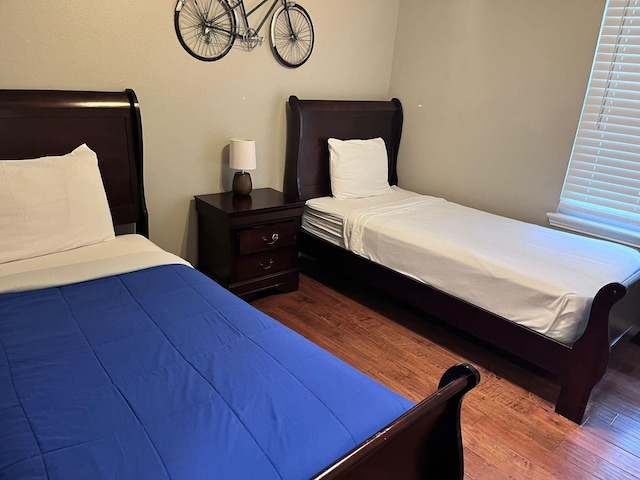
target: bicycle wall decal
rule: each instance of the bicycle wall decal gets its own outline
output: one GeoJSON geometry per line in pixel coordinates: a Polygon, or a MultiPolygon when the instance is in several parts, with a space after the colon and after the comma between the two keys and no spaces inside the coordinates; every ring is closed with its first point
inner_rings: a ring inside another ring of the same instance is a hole
{"type": "Polygon", "coordinates": [[[248,12],[245,7],[243,0],[183,0],[178,0],[174,15],[174,25],[180,43],[189,54],[202,61],[213,61],[221,59],[229,52],[238,37],[245,49],[252,50],[263,42],[264,38],[260,36],[260,31],[272,12],[270,28],[270,43],[273,54],[282,65],[293,68],[303,65],[310,57],[314,43],[314,31],[310,16],[302,6],[285,0],[263,0],[248,12]],[[273,2],[256,28],[249,25],[249,17],[269,1],[273,2]]]}

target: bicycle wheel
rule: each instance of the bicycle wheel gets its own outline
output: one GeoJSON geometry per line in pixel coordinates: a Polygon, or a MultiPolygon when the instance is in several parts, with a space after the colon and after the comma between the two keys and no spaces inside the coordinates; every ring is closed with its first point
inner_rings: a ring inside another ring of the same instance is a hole
{"type": "Polygon", "coordinates": [[[236,22],[235,12],[229,6],[227,0],[178,0],[174,15],[174,25],[180,43],[189,54],[202,61],[212,61],[220,59],[229,52],[235,40],[236,22]]]}
{"type": "Polygon", "coordinates": [[[314,43],[314,31],[310,16],[302,6],[295,4],[288,4],[287,9],[283,6],[278,9],[274,14],[272,19],[270,37],[272,50],[277,60],[285,66],[293,68],[298,67],[305,63],[310,58],[314,43]]]}

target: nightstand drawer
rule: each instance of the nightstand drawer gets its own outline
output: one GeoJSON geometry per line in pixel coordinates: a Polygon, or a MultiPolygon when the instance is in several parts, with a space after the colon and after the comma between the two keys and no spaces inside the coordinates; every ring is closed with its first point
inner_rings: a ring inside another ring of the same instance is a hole
{"type": "Polygon", "coordinates": [[[295,267],[296,263],[297,249],[290,247],[251,255],[241,256],[237,258],[236,271],[236,280],[241,281],[275,273],[295,267]]]}
{"type": "Polygon", "coordinates": [[[298,289],[298,262],[297,235],[304,206],[304,201],[269,188],[254,189],[249,196],[239,196],[229,192],[195,196],[198,219],[198,268],[229,290],[247,299],[260,292],[273,289],[283,292],[290,292],[298,289]]]}
{"type": "Polygon", "coordinates": [[[275,223],[275,224],[240,230],[237,233],[237,240],[238,254],[245,255],[276,249],[287,246],[295,245],[296,241],[299,223],[296,219],[288,222],[275,223]]]}

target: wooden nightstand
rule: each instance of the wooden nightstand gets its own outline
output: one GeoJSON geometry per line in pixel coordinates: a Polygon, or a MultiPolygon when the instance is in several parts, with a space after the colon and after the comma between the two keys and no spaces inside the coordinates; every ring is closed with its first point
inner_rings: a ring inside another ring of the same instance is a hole
{"type": "Polygon", "coordinates": [[[250,196],[240,196],[228,193],[195,196],[198,219],[198,250],[199,258],[198,269],[237,295],[243,297],[248,297],[262,290],[275,289],[285,292],[298,290],[298,261],[297,238],[304,202],[269,188],[253,190],[250,196]]]}

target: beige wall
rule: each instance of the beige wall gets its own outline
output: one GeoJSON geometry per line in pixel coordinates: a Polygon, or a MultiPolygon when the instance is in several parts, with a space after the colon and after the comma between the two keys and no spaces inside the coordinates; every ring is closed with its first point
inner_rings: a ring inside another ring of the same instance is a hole
{"type": "MultiPolygon", "coordinates": [[[[196,194],[229,190],[231,173],[225,164],[224,151],[230,137],[251,137],[257,139],[258,169],[252,173],[255,187],[281,188],[285,153],[285,101],[291,93],[304,98],[387,98],[389,87],[399,0],[308,0],[301,2],[313,19],[317,42],[310,60],[302,68],[291,70],[280,66],[274,59],[267,42],[252,52],[247,52],[236,46],[224,59],[211,63],[198,61],[189,56],[178,43],[173,25],[174,0],[114,0],[106,2],[30,0],[0,2],[0,88],[20,88],[110,90],[135,89],[141,105],[144,135],[146,192],[151,221],[151,238],[162,247],[195,261],[195,225],[191,198],[196,194]]],[[[246,0],[248,6],[258,1],[246,0]]]]}
{"type": "Polygon", "coordinates": [[[555,209],[584,95],[605,0],[306,0],[302,2],[314,21],[317,42],[312,57],[302,68],[291,70],[278,65],[266,44],[249,53],[236,46],[225,59],[212,63],[198,62],[181,49],[173,29],[174,0],[126,2],[122,0],[103,2],[33,0],[25,2],[0,2],[0,88],[41,88],[112,90],[135,89],[142,107],[146,169],[145,177],[153,240],[163,247],[195,261],[195,221],[191,198],[196,194],[229,190],[231,176],[224,153],[229,137],[255,137],[258,150],[258,169],[252,173],[255,186],[281,188],[285,153],[285,102],[290,93],[305,98],[400,98],[406,111],[399,167],[401,186],[519,219],[546,225],[545,212],[555,209]]]}
{"type": "Polygon", "coordinates": [[[400,186],[533,223],[547,224],[545,213],[554,210],[560,194],[592,62],[605,0],[401,0],[390,94],[403,102],[405,119],[399,166],[400,186]]]}

